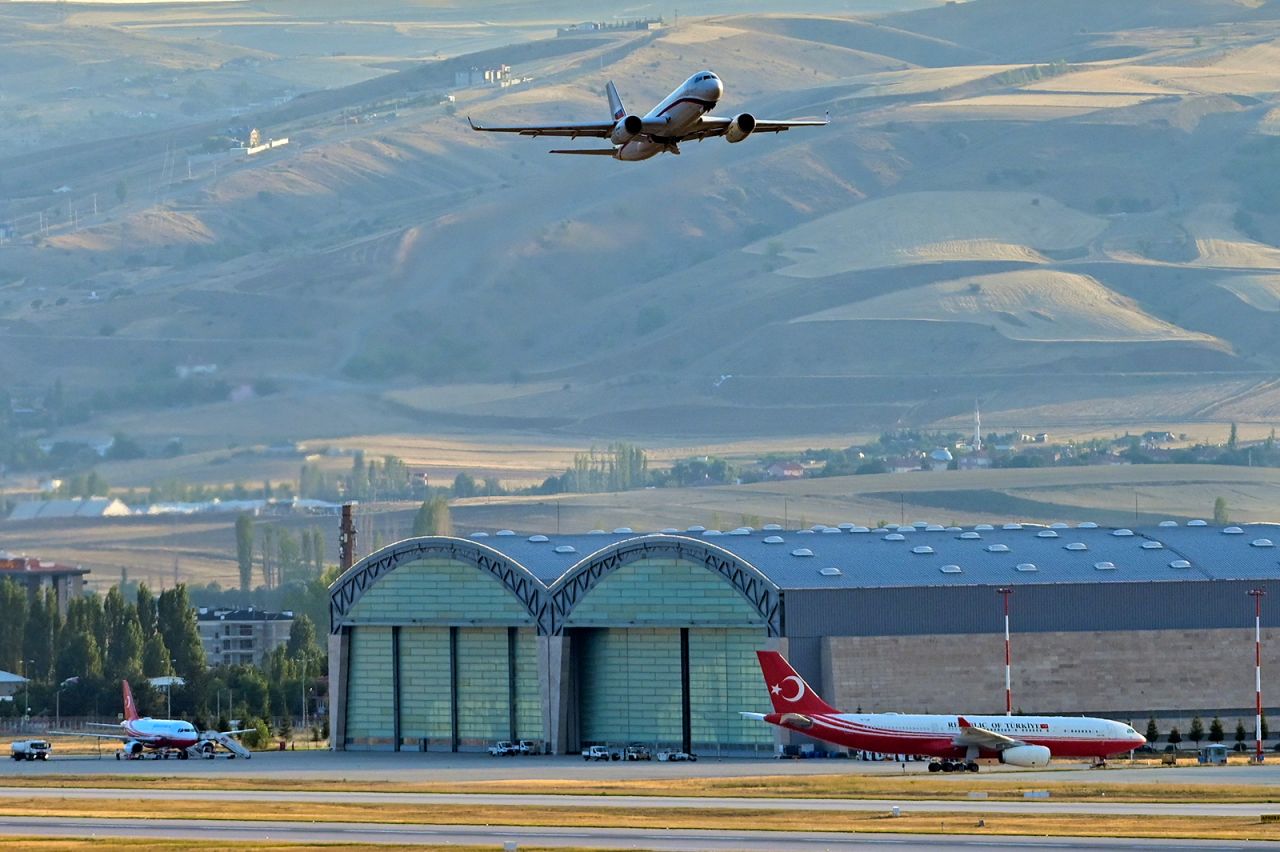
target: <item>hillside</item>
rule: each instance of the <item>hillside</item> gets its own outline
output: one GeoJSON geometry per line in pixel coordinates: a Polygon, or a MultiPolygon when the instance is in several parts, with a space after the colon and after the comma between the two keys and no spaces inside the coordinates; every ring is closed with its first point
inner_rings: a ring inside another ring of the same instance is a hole
{"type": "Polygon", "coordinates": [[[554,27],[581,19],[576,5],[495,4],[493,27],[476,29],[453,4],[376,4],[359,27],[284,1],[140,21],[138,11],[75,12],[73,29],[52,10],[4,10],[0,39],[57,48],[2,60],[32,63],[19,113],[39,119],[1,132],[0,209],[15,235],[0,247],[0,331],[13,346],[0,364],[0,387],[31,397],[57,380],[92,412],[76,433],[125,431],[153,449],[178,436],[192,452],[251,442],[404,432],[533,432],[571,441],[753,438],[862,432],[963,419],[977,397],[994,428],[1120,427],[1141,422],[1267,421],[1276,407],[1269,394],[1241,392],[1279,374],[1280,212],[1266,188],[1280,186],[1272,144],[1279,101],[1277,5],[1216,1],[1135,3],[981,1],[881,15],[786,14],[757,3],[646,32],[614,31],[556,39],[554,27]],[[831,127],[727,144],[717,139],[643,164],[548,156],[546,141],[472,134],[465,121],[599,120],[605,113],[603,83],[613,78],[631,109],[645,109],[700,67],[716,68],[728,89],[718,111],[787,117],[832,114],[831,127]],[[214,365],[227,394],[170,407],[156,390],[189,365],[214,365]],[[289,145],[254,156],[213,157],[229,130],[253,126],[289,145]],[[454,87],[454,72],[503,62],[525,81],[507,88],[454,87]],[[89,53],[108,57],[92,76],[75,70],[89,53]]]}

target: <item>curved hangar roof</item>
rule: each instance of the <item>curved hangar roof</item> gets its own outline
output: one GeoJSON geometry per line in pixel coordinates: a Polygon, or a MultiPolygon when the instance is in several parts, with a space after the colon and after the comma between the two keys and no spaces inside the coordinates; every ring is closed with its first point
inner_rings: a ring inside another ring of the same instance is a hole
{"type": "Polygon", "coordinates": [[[724,550],[757,569],[781,589],[999,585],[1108,582],[1146,582],[1237,579],[1280,579],[1280,524],[1216,527],[1200,524],[1177,525],[1167,522],[1156,527],[1102,528],[1095,525],[981,525],[965,528],[921,524],[870,529],[849,524],[795,531],[773,529],[722,531],[694,528],[647,534],[625,529],[574,535],[532,536],[507,532],[471,534],[467,538],[497,551],[525,568],[549,587],[572,568],[619,543],[657,535],[699,541],[724,550]]]}

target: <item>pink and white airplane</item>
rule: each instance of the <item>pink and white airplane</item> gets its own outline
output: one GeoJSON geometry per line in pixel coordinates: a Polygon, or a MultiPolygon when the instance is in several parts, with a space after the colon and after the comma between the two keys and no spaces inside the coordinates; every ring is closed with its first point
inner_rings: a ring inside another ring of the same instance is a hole
{"type": "Polygon", "coordinates": [[[526,136],[587,137],[609,139],[613,145],[608,148],[562,149],[549,151],[556,154],[608,156],[623,161],[646,160],[664,152],[679,154],[679,142],[723,136],[731,143],[741,142],[753,133],[779,133],[794,127],[825,126],[830,120],[765,120],[744,112],[730,118],[707,115],[723,96],[724,88],[719,76],[709,71],[702,71],[693,75],[644,116],[629,114],[625,108],[612,81],[605,86],[612,117],[608,122],[573,123],[532,126],[479,126],[467,118],[473,130],[479,131],[520,134],[526,136]]]}
{"type": "MultiPolygon", "coordinates": [[[[124,719],[117,725],[102,723],[85,723],[92,727],[117,729],[117,733],[103,734],[80,732],[49,732],[124,741],[122,752],[126,757],[135,758],[141,756],[145,749],[164,750],[177,750],[179,759],[187,759],[191,747],[203,742],[212,751],[214,743],[203,738],[191,723],[179,720],[159,719],[139,716],[128,680],[122,680],[124,719]]],[[[241,730],[225,733],[233,734],[246,732],[241,730]]]]}
{"type": "Polygon", "coordinates": [[[980,716],[841,713],[821,699],[777,651],[756,651],[775,712],[768,714],[742,713],[743,717],[759,720],[845,747],[890,754],[928,755],[937,759],[929,764],[929,771],[978,771],[977,758],[996,758],[1002,763],[1022,767],[1044,767],[1052,757],[1091,757],[1100,762],[1109,756],[1134,750],[1147,741],[1129,725],[1099,718],[1050,716],[980,716]]]}

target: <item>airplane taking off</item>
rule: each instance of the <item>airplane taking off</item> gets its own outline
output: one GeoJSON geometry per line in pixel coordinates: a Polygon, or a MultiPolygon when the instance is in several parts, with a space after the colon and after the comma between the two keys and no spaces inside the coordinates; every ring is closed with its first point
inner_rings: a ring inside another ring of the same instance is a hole
{"type": "Polygon", "coordinates": [[[1147,741],[1127,724],[1098,718],[1050,716],[980,716],[841,713],[821,699],[777,651],[756,651],[775,712],[769,714],[741,713],[744,718],[759,720],[841,746],[889,754],[923,754],[935,758],[928,771],[978,771],[977,758],[996,758],[1002,763],[1022,767],[1044,767],[1052,757],[1092,757],[1101,762],[1111,755],[1132,751],[1147,741]]]}
{"type": "Polygon", "coordinates": [[[608,139],[613,143],[611,148],[563,149],[549,151],[556,154],[608,156],[625,161],[646,160],[664,152],[680,154],[679,142],[723,136],[731,143],[741,142],[753,133],[779,133],[794,127],[825,126],[830,120],[765,120],[744,112],[730,118],[709,116],[725,91],[720,77],[709,71],[701,71],[692,76],[643,117],[627,112],[612,81],[607,84],[606,90],[612,117],[608,122],[528,126],[480,126],[468,119],[471,128],[476,131],[514,133],[527,136],[588,137],[608,139]]]}
{"type": "MultiPolygon", "coordinates": [[[[122,680],[124,720],[117,725],[102,723],[85,723],[89,726],[116,729],[117,733],[101,734],[83,732],[53,731],[49,733],[122,740],[124,744],[121,752],[128,758],[142,757],[145,749],[161,751],[176,750],[179,759],[188,759],[191,748],[203,743],[204,755],[212,755],[215,739],[200,734],[191,723],[179,720],[157,719],[139,716],[128,680],[122,680]]],[[[251,754],[227,735],[246,733],[246,729],[221,733],[215,740],[235,754],[248,758],[251,754]]]]}

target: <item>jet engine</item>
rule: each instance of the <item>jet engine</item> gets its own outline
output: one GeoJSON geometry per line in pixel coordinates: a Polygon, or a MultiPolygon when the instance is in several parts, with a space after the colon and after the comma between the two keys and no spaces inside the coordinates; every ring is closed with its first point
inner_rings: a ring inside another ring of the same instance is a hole
{"type": "Polygon", "coordinates": [[[738,143],[747,138],[754,130],[756,126],[756,120],[751,113],[742,113],[732,119],[725,132],[725,137],[729,143],[738,143]]]}
{"type": "Polygon", "coordinates": [[[999,753],[999,759],[1001,763],[1022,767],[1042,767],[1048,764],[1051,756],[1050,749],[1044,746],[1030,745],[1012,746],[999,753]]]}
{"type": "Polygon", "coordinates": [[[611,134],[611,141],[617,145],[623,145],[641,133],[644,122],[640,116],[628,115],[617,122],[611,134]]]}
{"type": "Polygon", "coordinates": [[[123,749],[127,754],[134,756],[140,755],[144,749],[144,745],[140,742],[131,739],[124,744],[123,749]]]}

